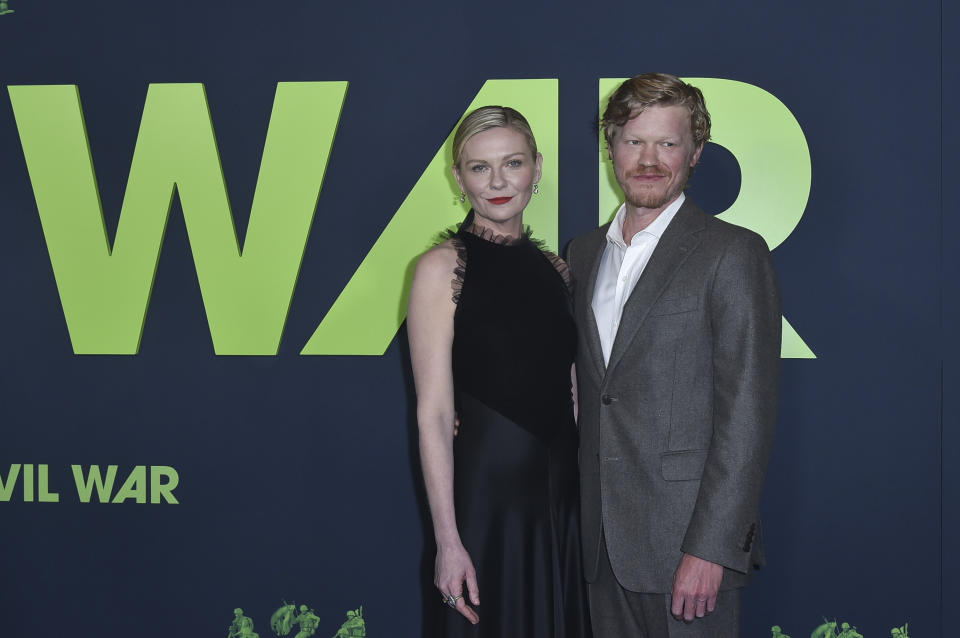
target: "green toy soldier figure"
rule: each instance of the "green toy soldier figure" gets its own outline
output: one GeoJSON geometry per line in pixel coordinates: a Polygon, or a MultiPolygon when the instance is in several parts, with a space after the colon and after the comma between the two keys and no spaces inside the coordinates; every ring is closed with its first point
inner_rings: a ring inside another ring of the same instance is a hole
{"type": "Polygon", "coordinates": [[[772,638],[789,638],[791,637],[783,633],[780,626],[775,625],[771,628],[772,634],[772,638]]]}
{"type": "Polygon", "coordinates": [[[856,631],[856,627],[852,627],[846,622],[841,623],[841,632],[837,638],[863,638],[863,636],[856,631]]]}
{"type": "Polygon", "coordinates": [[[319,625],[320,618],[311,610],[308,610],[307,605],[300,605],[300,614],[293,620],[294,624],[299,624],[300,629],[295,638],[307,638],[315,634],[319,625]]]}
{"type": "Polygon", "coordinates": [[[15,12],[8,8],[8,4],[6,1],[0,0],[0,15],[10,14],[15,12]]]}
{"type": "Polygon", "coordinates": [[[228,630],[227,638],[259,638],[259,636],[254,630],[254,622],[248,617],[244,616],[242,608],[237,608],[233,611],[235,616],[228,630]]]}
{"type": "Polygon", "coordinates": [[[362,614],[362,606],[356,610],[351,610],[346,613],[347,619],[338,631],[334,638],[366,638],[365,623],[362,614]]]}
{"type": "Polygon", "coordinates": [[[288,604],[285,600],[283,605],[273,613],[270,621],[271,627],[274,633],[279,636],[288,636],[295,621],[296,609],[296,604],[288,604]]]}

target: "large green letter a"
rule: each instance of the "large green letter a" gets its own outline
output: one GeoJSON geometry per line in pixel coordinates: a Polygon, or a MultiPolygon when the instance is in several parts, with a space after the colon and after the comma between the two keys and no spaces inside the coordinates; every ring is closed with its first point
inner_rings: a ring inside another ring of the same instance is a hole
{"type": "MultiPolygon", "coordinates": [[[[382,355],[392,341],[404,319],[415,260],[431,243],[441,229],[463,219],[469,205],[452,205],[458,192],[451,170],[452,132],[438,150],[417,182],[375,243],[301,352],[306,355],[382,355]]],[[[544,159],[540,190],[525,211],[524,222],[532,227],[536,236],[555,249],[557,241],[558,84],[556,79],[487,80],[466,111],[485,105],[502,104],[517,108],[530,122],[544,159]]]]}

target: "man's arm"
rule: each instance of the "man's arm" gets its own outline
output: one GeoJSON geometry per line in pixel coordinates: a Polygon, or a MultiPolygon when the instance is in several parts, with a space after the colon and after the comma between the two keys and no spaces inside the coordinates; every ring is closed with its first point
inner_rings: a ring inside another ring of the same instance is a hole
{"type": "Polygon", "coordinates": [[[752,541],[759,521],[759,509],[764,477],[771,449],[776,416],[779,381],[781,314],[778,287],[766,243],[757,234],[740,233],[736,236],[722,257],[715,273],[710,302],[713,369],[713,432],[696,504],[681,547],[685,555],[675,577],[673,612],[677,615],[679,602],[684,617],[690,619],[712,610],[724,567],[745,573],[749,570],[752,541]]]}

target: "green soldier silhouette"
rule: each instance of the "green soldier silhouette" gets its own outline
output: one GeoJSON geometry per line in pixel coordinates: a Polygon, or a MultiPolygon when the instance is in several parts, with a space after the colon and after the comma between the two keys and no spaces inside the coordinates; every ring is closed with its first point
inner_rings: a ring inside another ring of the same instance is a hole
{"type": "Polygon", "coordinates": [[[287,604],[284,600],[284,605],[282,606],[272,614],[270,624],[274,633],[279,636],[288,636],[295,621],[295,612],[296,608],[295,604],[287,604]]]}
{"type": "Polygon", "coordinates": [[[772,638],[789,638],[791,637],[783,633],[779,625],[775,625],[771,628],[772,634],[772,638]]]}
{"type": "Polygon", "coordinates": [[[254,630],[254,622],[248,617],[244,616],[241,608],[234,609],[234,618],[228,630],[227,638],[259,638],[259,636],[254,630]]]}
{"type": "Polygon", "coordinates": [[[815,629],[810,638],[837,638],[837,622],[833,621],[826,622],[815,629]]]}
{"type": "Polygon", "coordinates": [[[908,622],[905,625],[899,628],[891,628],[891,638],[909,638],[908,633],[908,622]]]}
{"type": "Polygon", "coordinates": [[[366,638],[365,623],[362,614],[362,606],[356,610],[351,610],[346,612],[347,619],[338,631],[334,638],[366,638]]]}
{"type": "Polygon", "coordinates": [[[312,610],[308,610],[307,605],[300,605],[300,613],[293,622],[300,625],[300,629],[295,638],[307,638],[317,632],[320,619],[312,610]]]}
{"type": "Polygon", "coordinates": [[[5,1],[0,0],[0,15],[4,15],[7,14],[12,13],[15,11],[8,9],[8,3],[5,1]]]}
{"type": "Polygon", "coordinates": [[[841,631],[838,638],[863,638],[863,636],[856,631],[856,627],[851,627],[848,622],[843,622],[841,626],[841,631]]]}

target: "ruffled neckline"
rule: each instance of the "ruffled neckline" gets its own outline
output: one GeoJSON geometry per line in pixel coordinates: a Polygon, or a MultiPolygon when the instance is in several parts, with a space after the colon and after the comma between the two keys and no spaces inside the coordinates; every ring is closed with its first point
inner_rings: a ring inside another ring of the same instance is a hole
{"type": "Polygon", "coordinates": [[[529,246],[543,254],[560,276],[568,292],[572,292],[573,284],[567,264],[558,256],[547,249],[543,241],[532,237],[532,233],[529,225],[525,225],[519,238],[497,234],[485,227],[478,227],[474,222],[474,212],[472,208],[463,222],[442,232],[439,237],[437,243],[447,240],[451,241],[457,253],[457,262],[453,272],[454,278],[451,282],[453,303],[459,305],[466,273],[467,259],[467,238],[483,241],[490,245],[508,247],[529,246]]]}
{"type": "Polygon", "coordinates": [[[495,233],[491,229],[478,225],[475,221],[474,211],[471,209],[465,219],[458,227],[456,235],[468,234],[472,236],[493,244],[501,246],[515,246],[527,243],[532,241],[532,233],[529,225],[524,225],[520,237],[514,237],[495,233]]]}

